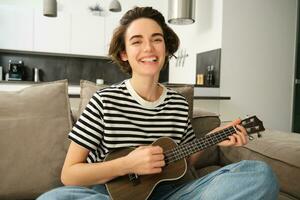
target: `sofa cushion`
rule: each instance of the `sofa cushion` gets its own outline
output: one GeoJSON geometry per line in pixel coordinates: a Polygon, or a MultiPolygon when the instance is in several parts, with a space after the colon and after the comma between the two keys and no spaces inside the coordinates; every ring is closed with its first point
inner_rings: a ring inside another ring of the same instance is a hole
{"type": "Polygon", "coordinates": [[[279,131],[271,130],[266,130],[263,134],[262,138],[256,139],[250,142],[245,147],[235,148],[221,148],[221,152],[220,159],[222,164],[226,164],[243,160],[261,160],[267,162],[272,168],[276,174],[278,178],[280,185],[280,190],[285,193],[298,199],[300,199],[300,144],[300,135],[295,133],[288,133],[279,131]]]}
{"type": "Polygon", "coordinates": [[[185,97],[187,102],[188,102],[189,108],[189,113],[190,119],[192,119],[193,113],[193,106],[194,90],[194,86],[189,84],[166,84],[165,86],[176,91],[185,97]]]}
{"type": "Polygon", "coordinates": [[[96,85],[96,83],[89,81],[85,80],[81,80],[80,83],[80,101],[77,115],[77,119],[79,117],[85,108],[91,98],[96,91],[104,88],[108,86],[109,85],[96,85]]]}
{"type": "Polygon", "coordinates": [[[0,92],[0,174],[0,199],[33,199],[42,193],[57,186],[61,185],[60,178],[60,174],[63,164],[69,143],[67,137],[68,133],[71,129],[70,108],[68,98],[67,80],[48,83],[38,84],[16,92],[0,92]]]}

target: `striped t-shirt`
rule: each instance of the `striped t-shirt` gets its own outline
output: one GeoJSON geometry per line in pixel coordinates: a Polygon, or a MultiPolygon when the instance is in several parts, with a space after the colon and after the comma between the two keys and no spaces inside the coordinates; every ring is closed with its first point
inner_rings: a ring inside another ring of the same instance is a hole
{"type": "Polygon", "coordinates": [[[90,150],[87,160],[90,163],[103,161],[107,154],[112,150],[124,147],[130,147],[150,144],[161,137],[170,137],[178,144],[186,143],[195,139],[195,137],[188,114],[188,104],[184,97],[175,91],[163,86],[163,93],[157,101],[153,102],[146,101],[137,94],[131,85],[128,79],[116,85],[113,85],[104,89],[97,91],[90,100],[88,104],[69,134],[69,138],[78,144],[90,150]]]}

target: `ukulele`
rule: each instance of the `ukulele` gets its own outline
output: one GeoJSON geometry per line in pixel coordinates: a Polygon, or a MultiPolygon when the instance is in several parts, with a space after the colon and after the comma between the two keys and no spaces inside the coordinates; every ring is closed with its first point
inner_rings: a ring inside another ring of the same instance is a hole
{"type": "MultiPolygon", "coordinates": [[[[196,139],[191,142],[180,145],[178,145],[171,138],[165,137],[161,137],[151,144],[153,145],[162,147],[164,154],[166,164],[163,168],[162,172],[158,174],[143,175],[131,174],[118,177],[105,184],[110,197],[114,200],[129,200],[133,199],[138,200],[143,200],[148,199],[154,189],[160,182],[177,180],[184,176],[187,170],[187,163],[185,158],[199,151],[206,149],[223,141],[236,132],[236,128],[232,125],[231,127],[225,128],[221,130],[196,139]]],[[[265,130],[262,122],[256,116],[252,116],[241,121],[240,125],[244,127],[251,141],[253,138],[252,134],[257,133],[259,138],[261,136],[259,132],[265,130]]],[[[125,156],[135,149],[133,148],[122,148],[122,149],[114,151],[108,154],[104,161],[111,160],[125,156]]]]}

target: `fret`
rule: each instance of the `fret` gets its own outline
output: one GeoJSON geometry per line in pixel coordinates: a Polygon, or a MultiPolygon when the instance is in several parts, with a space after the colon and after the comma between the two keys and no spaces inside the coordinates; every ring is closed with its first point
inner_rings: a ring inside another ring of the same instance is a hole
{"type": "Polygon", "coordinates": [[[166,164],[168,164],[184,158],[192,154],[205,149],[209,147],[219,143],[227,139],[228,137],[229,136],[236,132],[235,131],[234,127],[230,126],[232,127],[226,128],[224,129],[208,135],[202,138],[198,138],[193,141],[189,143],[178,146],[173,149],[166,152],[165,153],[165,160],[166,164]]]}

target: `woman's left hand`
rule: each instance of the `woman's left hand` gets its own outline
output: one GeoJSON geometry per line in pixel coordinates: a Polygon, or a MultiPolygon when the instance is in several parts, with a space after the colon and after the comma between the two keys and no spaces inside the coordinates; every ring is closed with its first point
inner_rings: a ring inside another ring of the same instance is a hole
{"type": "Polygon", "coordinates": [[[228,127],[233,126],[235,127],[236,133],[228,137],[228,140],[225,140],[217,144],[220,146],[234,146],[239,147],[237,146],[242,146],[248,143],[248,138],[247,133],[244,127],[240,125],[239,125],[241,121],[240,119],[236,119],[227,125],[223,127],[219,127],[213,130],[212,132],[218,131],[228,127]]]}

